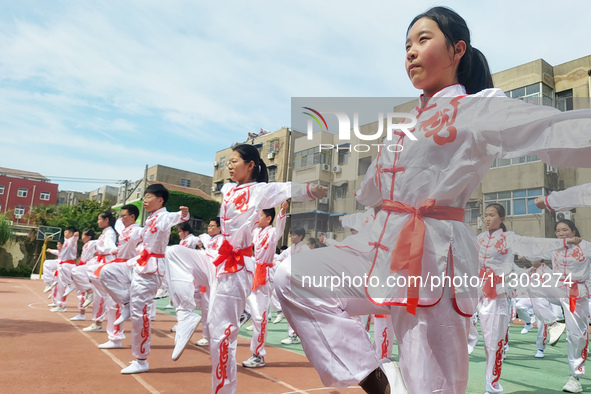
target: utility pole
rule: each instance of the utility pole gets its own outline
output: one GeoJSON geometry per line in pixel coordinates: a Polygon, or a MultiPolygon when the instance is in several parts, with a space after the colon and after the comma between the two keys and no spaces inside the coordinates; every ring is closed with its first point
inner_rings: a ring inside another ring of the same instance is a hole
{"type": "MultiPolygon", "coordinates": [[[[145,194],[145,190],[147,186],[147,176],[148,166],[146,163],[145,169],[143,183],[143,191],[145,194]]],[[[143,227],[145,223],[145,209],[143,204],[142,202],[141,217],[141,226],[143,227]]]]}

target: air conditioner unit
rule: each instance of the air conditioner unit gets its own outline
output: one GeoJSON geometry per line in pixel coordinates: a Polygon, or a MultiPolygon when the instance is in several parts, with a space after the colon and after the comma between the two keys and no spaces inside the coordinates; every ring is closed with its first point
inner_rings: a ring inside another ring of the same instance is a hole
{"type": "Polygon", "coordinates": [[[273,160],[275,156],[275,152],[274,151],[270,151],[267,156],[268,159],[273,160]]]}
{"type": "Polygon", "coordinates": [[[333,168],[333,172],[336,173],[340,173],[342,170],[342,166],[340,165],[335,165],[333,168]]]}
{"type": "Polygon", "coordinates": [[[21,219],[23,215],[21,214],[16,214],[15,212],[14,217],[17,219],[21,219]]]}
{"type": "Polygon", "coordinates": [[[219,165],[220,164],[216,161],[215,162],[214,160],[213,165],[216,169],[219,165]]]}
{"type": "Polygon", "coordinates": [[[556,221],[565,220],[572,220],[573,218],[573,214],[571,211],[568,211],[564,212],[557,212],[555,213],[556,219],[556,221]]]}
{"type": "Polygon", "coordinates": [[[325,235],[326,238],[333,239],[335,238],[334,232],[326,232],[325,235]]]}
{"type": "Polygon", "coordinates": [[[216,186],[212,186],[211,189],[212,192],[216,192],[217,191],[217,187],[216,186]]]}
{"type": "Polygon", "coordinates": [[[330,165],[328,164],[323,163],[322,165],[321,163],[321,169],[324,171],[330,171],[330,165]]]}
{"type": "Polygon", "coordinates": [[[329,201],[328,197],[324,197],[320,199],[319,202],[323,204],[328,204],[329,202],[329,201]]]}
{"type": "Polygon", "coordinates": [[[550,166],[551,165],[546,165],[546,174],[558,174],[558,167],[550,166]]]}

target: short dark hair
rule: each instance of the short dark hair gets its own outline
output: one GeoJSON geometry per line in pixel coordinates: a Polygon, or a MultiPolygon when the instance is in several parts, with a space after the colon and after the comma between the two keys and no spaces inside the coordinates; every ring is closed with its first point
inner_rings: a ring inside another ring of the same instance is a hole
{"type": "Polygon", "coordinates": [[[279,251],[283,251],[289,248],[288,247],[287,245],[286,245],[282,245],[279,249],[281,250],[279,251]]]}
{"type": "Polygon", "coordinates": [[[126,204],[121,207],[121,210],[127,210],[129,215],[134,215],[136,220],[139,216],[139,210],[135,205],[131,204],[126,204]]]}
{"type": "Polygon", "coordinates": [[[182,223],[178,225],[179,232],[180,231],[192,233],[192,228],[189,222],[182,222],[182,223]]]}
{"type": "Polygon", "coordinates": [[[268,209],[263,209],[263,211],[262,211],[267,217],[271,217],[270,225],[271,224],[272,224],[274,220],[276,213],[276,212],[275,208],[270,208],[268,209]]]}
{"type": "Polygon", "coordinates": [[[305,236],[306,232],[304,228],[299,227],[297,228],[291,229],[290,233],[297,235],[302,237],[302,240],[305,236]]]}
{"type": "Polygon", "coordinates": [[[221,225],[221,222],[220,217],[213,217],[209,219],[209,222],[215,221],[218,227],[222,226],[221,225]]]}
{"type": "Polygon", "coordinates": [[[84,235],[91,237],[91,241],[92,240],[96,239],[96,235],[93,229],[88,229],[84,231],[83,234],[84,235]]]}
{"type": "Polygon", "coordinates": [[[169,191],[161,184],[152,184],[145,189],[144,195],[148,193],[150,193],[159,198],[163,198],[163,206],[165,205],[169,198],[169,191]]]}
{"type": "Polygon", "coordinates": [[[68,231],[69,231],[73,233],[74,233],[78,230],[73,226],[69,226],[64,229],[68,231]]]}

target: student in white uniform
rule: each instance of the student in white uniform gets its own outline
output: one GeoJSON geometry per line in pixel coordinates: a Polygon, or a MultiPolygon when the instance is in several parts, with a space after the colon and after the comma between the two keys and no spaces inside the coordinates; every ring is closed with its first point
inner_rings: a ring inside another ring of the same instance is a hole
{"type": "MultiPolygon", "coordinates": [[[[134,205],[128,204],[121,207],[121,213],[115,224],[115,229],[119,235],[117,247],[111,250],[111,254],[115,256],[115,259],[96,270],[95,273],[106,292],[112,301],[110,307],[114,311],[107,317],[115,321],[120,318],[123,304],[129,297],[129,289],[132,280],[133,268],[125,263],[138,255],[136,248],[142,240],[142,236],[143,228],[135,222],[139,214],[139,209],[134,205]]],[[[98,346],[102,349],[117,349],[122,347],[122,341],[125,337],[123,323],[115,326],[115,331],[114,335],[109,336],[108,341],[98,346]]]]}
{"type": "Polygon", "coordinates": [[[150,352],[151,338],[151,321],[150,317],[155,295],[162,282],[162,278],[166,273],[165,250],[169,241],[171,228],[179,223],[190,219],[188,208],[181,205],[178,212],[168,212],[164,206],[168,200],[169,194],[168,190],[161,184],[152,184],[145,189],[143,204],[146,211],[150,213],[141,232],[141,242],[138,247],[139,255],[128,260],[126,264],[133,267],[132,280],[128,294],[121,294],[123,305],[120,318],[116,320],[115,324],[119,324],[131,317],[131,339],[132,355],[137,358],[131,362],[129,366],[121,370],[121,374],[131,374],[147,372],[150,368],[147,359],[150,352]]]}
{"type": "Polygon", "coordinates": [[[52,312],[66,312],[66,292],[68,288],[72,283],[72,269],[76,266],[77,250],[77,243],[80,235],[72,225],[64,230],[64,242],[62,246],[60,261],[57,268],[57,289],[56,294],[57,306],[51,309],[52,312]]]}
{"type": "Polygon", "coordinates": [[[369,168],[356,196],[361,205],[373,206],[382,201],[382,209],[377,215],[369,238],[351,245],[349,252],[332,247],[317,249],[292,263],[286,261],[277,270],[275,284],[285,314],[301,337],[305,352],[327,386],[346,386],[359,383],[368,392],[386,391],[394,383],[394,365],[380,363],[361,325],[352,315],[372,313],[391,313],[395,334],[398,341],[401,372],[409,391],[413,393],[449,392],[465,393],[468,379],[467,337],[469,325],[477,303],[477,288],[463,282],[459,285],[420,286],[420,281],[408,279],[420,277],[423,281],[446,274],[459,277],[478,278],[478,255],[472,229],[463,222],[465,205],[497,157],[511,158],[532,154],[551,165],[570,167],[591,167],[591,111],[561,112],[551,107],[531,105],[509,98],[499,89],[492,89],[492,78],[484,56],[471,45],[469,31],[464,20],[454,12],[442,7],[435,7],[414,19],[408,29],[406,39],[406,70],[414,86],[423,91],[420,104],[413,112],[418,121],[406,119],[409,129],[393,131],[369,168]],[[345,274],[352,277],[369,276],[369,286],[338,288],[339,295],[329,287],[308,287],[302,282],[311,272],[317,277],[335,277],[345,274]],[[346,347],[342,342],[342,332],[347,332],[346,347]],[[389,282],[400,285],[384,286],[389,282]]]}
{"type": "Polygon", "coordinates": [[[257,228],[253,231],[254,257],[256,266],[253,281],[253,290],[246,300],[251,312],[253,324],[253,334],[250,347],[253,356],[241,363],[245,367],[250,368],[265,367],[265,345],[267,333],[268,314],[273,286],[274,263],[273,265],[275,248],[283,234],[285,227],[288,202],[283,202],[281,210],[277,216],[276,227],[272,226],[275,215],[275,208],[265,209],[261,211],[257,228]]]}
{"type": "MultiPolygon", "coordinates": [[[[83,245],[81,255],[77,266],[73,268],[72,273],[72,280],[74,275],[74,271],[80,267],[80,269],[84,269],[87,262],[91,260],[96,252],[96,246],[97,242],[95,238],[95,232],[91,229],[87,229],[89,230],[84,231],[81,238],[83,245]]],[[[86,292],[77,289],[77,296],[79,300],[79,314],[71,318],[70,320],[75,321],[85,321],[86,319],[85,315],[86,309],[84,305],[86,298],[86,292]]]]}
{"type": "MultiPolygon", "coordinates": [[[[231,178],[235,183],[225,184],[222,189],[223,200],[220,211],[222,234],[224,241],[219,249],[218,257],[214,259],[205,252],[192,250],[178,246],[171,246],[166,253],[167,260],[176,260],[170,271],[172,287],[185,288],[185,293],[192,294],[194,284],[199,285],[210,286],[210,305],[208,313],[208,322],[210,335],[209,344],[212,366],[212,393],[235,393],[237,389],[236,349],[240,315],[244,310],[247,297],[251,291],[255,267],[252,258],[252,233],[259,219],[261,210],[273,207],[290,198],[296,201],[304,201],[325,197],[326,189],[318,185],[297,185],[289,183],[267,183],[268,177],[266,166],[262,160],[256,147],[244,144],[235,146],[228,162],[228,166],[231,178]],[[184,266],[185,270],[172,270],[173,266],[184,266]]],[[[178,324],[173,360],[178,359],[201,318],[193,312],[193,306],[188,298],[184,296],[176,307],[185,309],[181,315],[177,308],[178,324]]]]}
{"type": "Polygon", "coordinates": [[[50,295],[47,297],[52,299],[52,302],[48,306],[53,308],[57,306],[56,299],[57,287],[57,268],[61,259],[61,255],[62,243],[57,241],[56,249],[47,249],[46,251],[56,256],[57,259],[46,260],[43,267],[43,279],[46,284],[44,291],[44,293],[51,291],[50,295]]]}

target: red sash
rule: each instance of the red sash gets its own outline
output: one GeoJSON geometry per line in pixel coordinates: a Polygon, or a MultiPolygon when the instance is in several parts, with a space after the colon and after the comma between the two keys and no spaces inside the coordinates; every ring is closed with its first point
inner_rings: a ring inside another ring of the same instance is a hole
{"type": "Polygon", "coordinates": [[[234,273],[240,271],[244,266],[244,256],[252,257],[252,246],[249,246],[243,249],[239,250],[234,250],[231,244],[226,240],[224,240],[218,251],[219,255],[212,263],[217,267],[222,263],[226,262],[225,267],[226,273],[234,273]]]}
{"type": "Polygon", "coordinates": [[[273,267],[273,263],[258,263],[257,262],[253,281],[253,285],[252,289],[255,290],[258,286],[262,286],[266,285],[267,281],[267,272],[268,272],[267,268],[269,268],[273,267]]]}
{"type": "MultiPolygon", "coordinates": [[[[94,273],[98,278],[100,275],[101,270],[107,265],[113,263],[126,262],[127,260],[128,259],[117,258],[107,263],[105,263],[97,268],[94,273]]],[[[103,260],[104,262],[104,258],[103,256],[103,260]]]]}
{"type": "MultiPolygon", "coordinates": [[[[382,209],[389,212],[406,213],[412,214],[411,218],[406,222],[401,231],[394,246],[391,259],[390,272],[397,272],[408,268],[408,277],[420,277],[422,274],[422,262],[425,232],[426,230],[423,217],[427,217],[442,220],[464,221],[464,209],[455,207],[435,206],[436,199],[427,199],[418,209],[412,206],[401,202],[383,199],[382,209]]],[[[408,280],[407,307],[407,311],[412,314],[416,314],[416,308],[418,304],[419,290],[415,281],[408,280]]]]}
{"type": "Polygon", "coordinates": [[[138,265],[142,267],[146,265],[150,257],[159,258],[163,258],[166,256],[163,254],[149,253],[145,248],[140,255],[140,257],[137,261],[138,265]]]}
{"type": "Polygon", "coordinates": [[[502,282],[502,277],[494,274],[492,270],[481,268],[479,276],[483,281],[483,285],[482,290],[485,296],[490,299],[495,299],[497,296],[497,292],[496,285],[502,282]],[[491,272],[492,274],[492,282],[491,279],[491,272]]]}
{"type": "Polygon", "coordinates": [[[88,264],[84,261],[80,260],[78,264],[78,266],[82,266],[88,264]]]}
{"type": "Polygon", "coordinates": [[[60,264],[74,264],[74,265],[76,264],[76,260],[74,259],[72,260],[60,261],[59,265],[60,264]]]}

